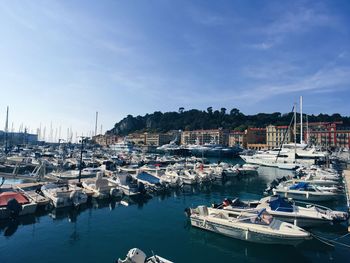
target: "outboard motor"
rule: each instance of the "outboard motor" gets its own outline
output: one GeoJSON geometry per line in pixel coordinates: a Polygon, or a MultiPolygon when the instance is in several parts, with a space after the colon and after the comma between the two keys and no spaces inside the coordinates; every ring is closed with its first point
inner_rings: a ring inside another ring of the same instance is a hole
{"type": "Polygon", "coordinates": [[[13,199],[9,199],[7,203],[7,211],[8,209],[10,213],[10,217],[12,218],[15,218],[19,216],[19,214],[22,210],[22,206],[20,205],[16,199],[12,198],[13,199]]]}
{"type": "Polygon", "coordinates": [[[146,192],[144,184],[142,182],[138,182],[138,191],[143,194],[144,193],[146,192]]]}
{"type": "Polygon", "coordinates": [[[185,208],[184,212],[187,217],[190,217],[191,215],[191,209],[189,208],[185,208]]]}

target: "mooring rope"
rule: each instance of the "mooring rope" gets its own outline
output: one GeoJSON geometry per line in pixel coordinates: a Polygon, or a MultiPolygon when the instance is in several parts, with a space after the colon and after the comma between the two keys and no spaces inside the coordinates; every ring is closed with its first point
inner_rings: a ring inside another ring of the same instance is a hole
{"type": "Polygon", "coordinates": [[[340,242],[334,240],[336,240],[342,238],[346,236],[350,233],[348,233],[342,236],[332,240],[333,239],[328,239],[324,237],[319,236],[312,233],[310,233],[312,236],[321,242],[322,242],[330,246],[334,247],[334,244],[340,245],[345,247],[350,248],[350,245],[340,242]]]}

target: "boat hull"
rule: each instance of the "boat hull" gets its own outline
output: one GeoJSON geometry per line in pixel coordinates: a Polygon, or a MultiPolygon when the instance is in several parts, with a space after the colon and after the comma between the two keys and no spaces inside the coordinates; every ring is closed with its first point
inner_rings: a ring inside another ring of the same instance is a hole
{"type": "Polygon", "coordinates": [[[330,201],[338,199],[338,195],[335,194],[319,195],[312,192],[292,191],[288,192],[283,190],[275,189],[273,191],[274,196],[275,195],[279,195],[282,197],[287,198],[291,198],[296,200],[307,201],[317,202],[330,201]]]}

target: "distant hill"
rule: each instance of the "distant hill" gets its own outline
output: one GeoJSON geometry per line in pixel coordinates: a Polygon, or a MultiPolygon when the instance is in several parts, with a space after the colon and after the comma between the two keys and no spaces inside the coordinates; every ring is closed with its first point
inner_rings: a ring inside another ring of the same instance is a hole
{"type": "MultiPolygon", "coordinates": [[[[216,129],[221,127],[225,129],[229,129],[242,131],[249,127],[265,127],[270,124],[277,125],[288,125],[291,119],[293,114],[292,112],[283,114],[279,112],[269,113],[260,113],[253,115],[245,115],[235,108],[227,112],[226,108],[222,108],[219,110],[213,110],[211,106],[204,111],[193,109],[186,111],[181,107],[178,112],[167,112],[163,113],[159,111],[143,116],[135,116],[129,115],[114,125],[114,128],[106,132],[109,133],[123,136],[133,132],[166,132],[170,130],[186,130],[209,129],[216,129]]],[[[313,115],[308,115],[308,122],[325,122],[342,121],[345,126],[350,126],[350,117],[341,115],[336,113],[332,115],[325,114],[313,115]]]]}

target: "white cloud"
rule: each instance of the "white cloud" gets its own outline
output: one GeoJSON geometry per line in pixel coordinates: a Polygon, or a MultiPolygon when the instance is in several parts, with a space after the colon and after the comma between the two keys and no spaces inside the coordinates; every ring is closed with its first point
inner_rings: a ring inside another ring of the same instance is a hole
{"type": "Polygon", "coordinates": [[[280,44],[291,34],[299,34],[308,32],[316,27],[331,27],[335,29],[340,26],[335,17],[323,10],[306,8],[304,7],[298,7],[295,9],[286,11],[286,12],[281,14],[277,19],[270,23],[262,27],[257,30],[254,30],[254,34],[258,36],[260,35],[263,40],[260,42],[247,45],[254,49],[262,50],[266,50],[276,46],[280,44]]]}

